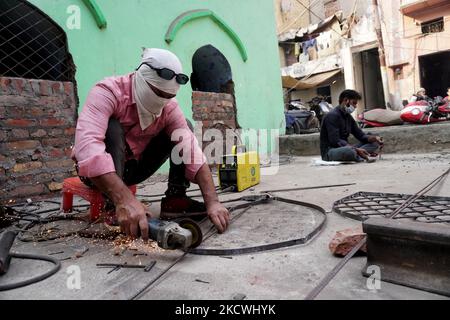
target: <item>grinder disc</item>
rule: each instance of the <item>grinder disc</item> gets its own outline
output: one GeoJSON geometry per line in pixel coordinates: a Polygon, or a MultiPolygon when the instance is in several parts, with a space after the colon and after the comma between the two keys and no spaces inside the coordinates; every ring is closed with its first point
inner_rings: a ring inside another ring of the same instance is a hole
{"type": "Polygon", "coordinates": [[[203,235],[201,230],[197,223],[190,219],[186,218],[184,219],[178,220],[176,221],[180,226],[181,227],[186,229],[192,232],[193,240],[193,242],[190,248],[196,248],[202,243],[203,239],[203,235]]]}

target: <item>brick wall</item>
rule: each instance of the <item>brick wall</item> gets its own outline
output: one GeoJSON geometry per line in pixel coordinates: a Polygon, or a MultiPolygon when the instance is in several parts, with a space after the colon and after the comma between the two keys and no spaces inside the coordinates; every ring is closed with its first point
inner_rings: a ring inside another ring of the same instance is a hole
{"type": "MultiPolygon", "coordinates": [[[[235,99],[232,94],[222,93],[215,93],[194,91],[192,98],[193,108],[192,106],[193,114],[193,119],[197,122],[201,122],[203,131],[204,134],[206,129],[212,128],[220,130],[225,138],[226,129],[234,130],[240,128],[237,122],[236,113],[235,99]]],[[[224,138],[224,148],[223,153],[230,153],[232,150],[225,150],[226,142],[224,138]]],[[[209,143],[202,143],[204,150],[209,143]]]]}
{"type": "Polygon", "coordinates": [[[50,81],[0,77],[0,202],[6,202],[12,199],[18,200],[24,198],[49,194],[60,191],[63,179],[74,174],[74,165],[70,157],[75,131],[75,101],[73,84],[69,82],[54,82],[50,81]]]}

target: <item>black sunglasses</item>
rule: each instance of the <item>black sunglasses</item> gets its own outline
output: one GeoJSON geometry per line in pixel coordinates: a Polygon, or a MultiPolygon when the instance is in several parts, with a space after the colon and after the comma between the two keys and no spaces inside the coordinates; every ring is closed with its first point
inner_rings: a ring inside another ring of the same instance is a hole
{"type": "Polygon", "coordinates": [[[143,65],[145,65],[149,67],[153,70],[155,70],[160,77],[166,80],[171,80],[175,77],[176,77],[176,81],[181,85],[185,85],[189,82],[189,78],[187,75],[183,74],[177,74],[173,71],[167,68],[156,68],[147,63],[142,63],[136,70],[136,71],[140,69],[143,65]]]}

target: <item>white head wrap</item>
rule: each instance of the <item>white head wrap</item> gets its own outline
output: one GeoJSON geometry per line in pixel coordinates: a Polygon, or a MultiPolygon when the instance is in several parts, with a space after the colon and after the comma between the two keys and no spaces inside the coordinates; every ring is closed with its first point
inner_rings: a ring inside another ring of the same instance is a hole
{"type": "MultiPolygon", "coordinates": [[[[142,65],[135,74],[134,83],[134,96],[137,106],[141,129],[144,130],[150,126],[162,113],[163,109],[171,99],[162,98],[155,94],[148,84],[150,84],[162,91],[167,93],[176,95],[180,87],[175,78],[171,80],[166,80],[160,77],[157,72],[146,65],[142,65]]],[[[151,49],[145,49],[142,56],[142,63],[147,63],[157,69],[166,68],[172,70],[177,74],[182,73],[182,65],[180,61],[172,52],[166,50],[153,48],[151,49]]]]}

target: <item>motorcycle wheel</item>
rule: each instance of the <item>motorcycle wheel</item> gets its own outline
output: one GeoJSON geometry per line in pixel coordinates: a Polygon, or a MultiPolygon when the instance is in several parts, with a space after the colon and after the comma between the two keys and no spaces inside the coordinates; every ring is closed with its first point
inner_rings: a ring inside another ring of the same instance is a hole
{"type": "Polygon", "coordinates": [[[293,125],[295,135],[296,134],[301,134],[303,129],[302,128],[301,124],[297,121],[299,120],[296,120],[293,125]]]}

